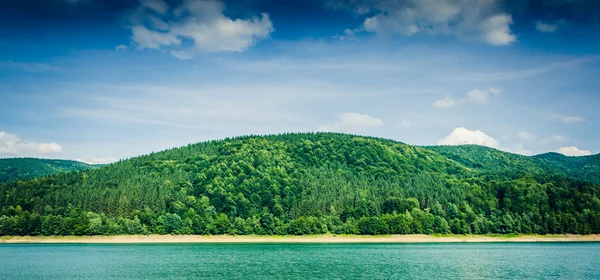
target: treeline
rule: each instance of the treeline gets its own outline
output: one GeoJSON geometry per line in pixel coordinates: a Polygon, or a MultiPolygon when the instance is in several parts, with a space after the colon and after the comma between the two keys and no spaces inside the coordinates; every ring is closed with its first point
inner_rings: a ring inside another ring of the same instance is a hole
{"type": "Polygon", "coordinates": [[[86,164],[81,162],[69,160],[39,159],[33,158],[8,158],[4,159],[0,159],[0,184],[5,182],[28,179],[65,172],[76,171],[98,168],[100,166],[86,164]]]}
{"type": "Polygon", "coordinates": [[[141,234],[191,234],[212,235],[219,234],[242,235],[303,235],[331,233],[336,234],[368,234],[372,235],[383,234],[486,234],[490,233],[501,234],[519,233],[532,234],[561,234],[565,233],[588,234],[600,232],[600,213],[588,211],[582,214],[551,214],[540,217],[506,213],[500,216],[492,215],[488,217],[474,214],[470,208],[458,210],[456,215],[450,215],[448,219],[416,208],[401,214],[396,213],[370,217],[362,216],[358,220],[353,217],[348,217],[343,220],[338,216],[327,215],[320,217],[301,217],[294,219],[276,217],[266,209],[263,213],[247,218],[235,217],[231,218],[224,213],[200,214],[191,209],[181,215],[174,213],[166,213],[158,215],[147,209],[143,212],[136,211],[129,217],[108,217],[104,214],[85,212],[73,208],[62,214],[50,214],[54,212],[49,207],[44,215],[25,211],[19,206],[15,208],[11,206],[0,218],[0,235],[106,235],[141,234]],[[536,219],[541,219],[541,224],[536,223],[536,219]]]}
{"type": "MultiPolygon", "coordinates": [[[[476,168],[444,155],[434,149],[416,147],[388,140],[331,133],[308,133],[242,137],[196,144],[119,162],[99,169],[56,175],[24,181],[11,182],[0,185],[0,235],[105,235],[128,234],[296,234],[412,234],[453,233],[457,234],[516,233],[556,234],[561,233],[600,233],[600,188],[591,182],[567,177],[562,173],[544,172],[533,165],[527,170],[524,156],[512,168],[510,156],[503,155],[501,162],[509,161],[503,169],[485,167],[486,161],[476,168]]],[[[458,147],[456,153],[467,152],[458,147]]],[[[475,157],[466,153],[463,158],[475,157]]]]}

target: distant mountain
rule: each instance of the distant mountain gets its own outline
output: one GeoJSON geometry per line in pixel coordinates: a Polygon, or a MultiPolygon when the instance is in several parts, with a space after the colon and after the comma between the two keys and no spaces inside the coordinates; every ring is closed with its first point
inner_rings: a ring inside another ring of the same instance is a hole
{"type": "Polygon", "coordinates": [[[600,154],[585,156],[571,157],[556,153],[548,153],[539,155],[533,157],[546,163],[553,168],[556,168],[566,174],[570,177],[575,179],[589,181],[600,185],[600,154]]]}
{"type": "Polygon", "coordinates": [[[533,156],[524,156],[505,152],[495,149],[487,147],[475,145],[464,145],[460,146],[432,146],[424,148],[437,152],[467,167],[489,172],[498,172],[509,171],[533,174],[558,174],[563,175],[572,179],[592,182],[596,184],[600,184],[600,154],[589,156],[571,157],[556,153],[549,153],[533,156]]]}
{"type": "Polygon", "coordinates": [[[334,133],[300,133],[278,135],[237,137],[194,144],[121,161],[98,169],[64,173],[23,181],[0,183],[0,235],[71,235],[167,233],[178,234],[314,234],[324,233],[345,234],[471,233],[475,234],[496,233],[556,233],[600,233],[600,189],[597,176],[598,156],[574,158],[550,154],[528,157],[474,145],[419,147],[385,139],[334,133]]]}
{"type": "Polygon", "coordinates": [[[3,159],[0,159],[0,183],[11,181],[28,179],[65,172],[85,170],[98,168],[99,166],[92,165],[76,161],[68,160],[40,159],[34,158],[7,158],[3,159]]]}
{"type": "Polygon", "coordinates": [[[510,170],[524,170],[528,172],[544,172],[543,168],[539,166],[537,162],[533,158],[516,154],[504,152],[496,149],[477,145],[462,145],[458,146],[433,146],[423,147],[423,148],[434,151],[444,156],[457,162],[466,167],[479,170],[499,172],[510,170]]]}

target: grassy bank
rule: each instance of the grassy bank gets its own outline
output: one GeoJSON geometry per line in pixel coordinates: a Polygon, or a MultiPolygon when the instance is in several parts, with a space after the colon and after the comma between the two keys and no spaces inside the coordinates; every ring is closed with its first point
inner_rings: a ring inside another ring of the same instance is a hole
{"type": "Polygon", "coordinates": [[[211,236],[187,235],[123,235],[121,236],[6,236],[0,237],[0,243],[423,243],[446,242],[600,242],[600,235],[388,235],[376,236],[354,235],[321,235],[299,236],[231,236],[227,235],[211,236]]]}

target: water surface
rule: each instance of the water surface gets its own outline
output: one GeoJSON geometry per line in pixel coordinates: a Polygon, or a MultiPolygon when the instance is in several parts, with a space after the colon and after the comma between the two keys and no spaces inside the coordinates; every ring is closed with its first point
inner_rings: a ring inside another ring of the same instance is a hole
{"type": "Polygon", "coordinates": [[[420,279],[441,278],[468,279],[515,278],[556,279],[600,279],[600,243],[436,243],[432,244],[0,244],[0,279],[187,279],[191,278],[274,279],[326,278],[331,279],[379,279],[402,278],[420,279]]]}

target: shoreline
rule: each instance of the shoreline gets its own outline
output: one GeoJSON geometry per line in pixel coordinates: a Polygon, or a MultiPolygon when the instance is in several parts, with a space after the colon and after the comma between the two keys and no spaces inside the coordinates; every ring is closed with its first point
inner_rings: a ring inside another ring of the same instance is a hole
{"type": "Polygon", "coordinates": [[[379,236],[357,235],[321,235],[299,236],[257,236],[253,235],[247,236],[240,235],[236,236],[224,235],[207,236],[197,235],[129,235],[107,236],[0,236],[0,244],[50,244],[54,243],[61,244],[138,244],[165,243],[204,243],[208,244],[227,243],[324,243],[333,244],[338,243],[342,244],[347,243],[462,243],[503,242],[600,242],[600,235],[594,235],[387,235],[379,236]]]}

